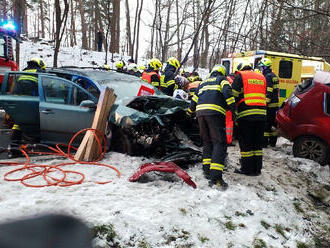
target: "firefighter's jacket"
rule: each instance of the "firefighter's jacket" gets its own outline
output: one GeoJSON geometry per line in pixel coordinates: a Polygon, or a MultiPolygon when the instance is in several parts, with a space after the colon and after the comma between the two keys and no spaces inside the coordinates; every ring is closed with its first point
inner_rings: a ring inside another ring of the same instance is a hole
{"type": "Polygon", "coordinates": [[[237,119],[243,118],[247,120],[265,120],[266,114],[266,80],[264,76],[260,73],[255,72],[253,71],[247,70],[238,72],[232,84],[232,89],[236,104],[237,104],[237,119]]]}
{"type": "Polygon", "coordinates": [[[267,104],[267,108],[278,108],[279,106],[279,80],[277,76],[269,69],[267,69],[263,71],[263,73],[266,79],[267,85],[267,91],[266,96],[267,104]]]}
{"type": "Polygon", "coordinates": [[[189,83],[188,88],[187,86],[189,93],[189,99],[190,99],[194,96],[196,91],[198,87],[201,82],[202,81],[197,81],[189,83]]]}
{"type": "MultiPolygon", "coordinates": [[[[26,74],[26,75],[19,76],[18,81],[21,82],[26,80],[29,81],[33,82],[38,83],[38,76],[26,74]]],[[[22,70],[25,72],[32,72],[30,73],[44,72],[40,69],[32,66],[28,67],[26,67],[26,68],[22,70]]]]}
{"type": "Polygon", "coordinates": [[[164,80],[165,81],[161,82],[161,91],[165,94],[171,96],[173,95],[174,90],[178,89],[178,85],[175,80],[175,76],[176,68],[173,66],[169,64],[166,65],[164,72],[164,80]]]}
{"type": "Polygon", "coordinates": [[[147,70],[143,72],[141,77],[143,81],[147,82],[153,86],[159,88],[160,86],[160,77],[157,71],[155,71],[151,68],[148,68],[147,70]]]}
{"type": "Polygon", "coordinates": [[[205,80],[200,83],[191,101],[190,107],[188,109],[188,114],[191,114],[196,111],[196,116],[215,115],[221,115],[224,119],[226,115],[226,109],[231,109],[229,110],[235,111],[235,102],[234,98],[232,94],[232,89],[229,83],[224,76],[220,76],[217,72],[211,74],[210,78],[205,80]]]}

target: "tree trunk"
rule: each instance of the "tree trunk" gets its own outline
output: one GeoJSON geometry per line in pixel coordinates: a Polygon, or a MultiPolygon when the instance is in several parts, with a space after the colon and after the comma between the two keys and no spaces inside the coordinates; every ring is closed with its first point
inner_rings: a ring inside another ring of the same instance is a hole
{"type": "Polygon", "coordinates": [[[64,6],[63,15],[62,12],[60,4],[60,0],[55,0],[55,6],[54,6],[56,18],[56,24],[55,41],[54,58],[53,63],[53,67],[57,67],[59,48],[60,48],[61,40],[62,40],[65,29],[67,19],[69,8],[68,0],[64,0],[64,6]]]}
{"type": "MultiPolygon", "coordinates": [[[[210,13],[208,13],[205,18],[203,28],[203,42],[204,42],[203,46],[204,48],[201,55],[200,59],[200,63],[202,68],[206,68],[207,66],[209,49],[210,45],[210,40],[209,42],[210,36],[208,28],[209,23],[210,13]]],[[[207,6],[207,0],[204,0],[204,8],[208,7],[207,6]]]]}
{"type": "Polygon", "coordinates": [[[135,16],[134,21],[133,39],[132,46],[132,53],[131,57],[133,57],[135,45],[136,40],[137,24],[138,18],[138,14],[139,10],[140,2],[139,0],[135,0],[137,1],[136,4],[135,16]]]}
{"type": "Polygon", "coordinates": [[[165,27],[164,40],[162,48],[162,61],[166,61],[167,55],[168,57],[168,53],[169,45],[168,47],[169,40],[170,22],[171,11],[171,7],[173,2],[173,0],[169,0],[168,3],[167,9],[167,13],[165,27]]]}
{"type": "MultiPolygon", "coordinates": [[[[199,65],[199,40],[197,35],[197,38],[194,43],[193,63],[193,71],[197,70],[197,69],[199,65]]],[[[198,23],[200,23],[200,0],[196,0],[196,2],[194,1],[193,13],[195,17],[194,20],[194,30],[198,29],[197,28],[198,23]]]]}
{"type": "Polygon", "coordinates": [[[135,59],[136,64],[138,60],[138,56],[139,42],[139,36],[140,26],[141,14],[143,6],[143,0],[141,0],[141,3],[138,15],[137,29],[136,40],[135,58],[135,59]]]}
{"type": "Polygon", "coordinates": [[[41,38],[45,38],[45,24],[44,19],[45,21],[44,14],[44,6],[43,1],[45,0],[39,0],[40,11],[40,15],[41,31],[41,38]]]}
{"type": "Polygon", "coordinates": [[[111,35],[110,48],[110,52],[115,53],[119,53],[120,33],[120,0],[113,0],[113,15],[111,19],[111,35]]]}
{"type": "Polygon", "coordinates": [[[180,29],[179,12],[179,0],[176,0],[176,17],[177,33],[177,58],[180,62],[181,61],[182,53],[182,51],[180,45],[180,29]]]}
{"type": "MultiPolygon", "coordinates": [[[[17,34],[20,35],[24,29],[23,27],[24,19],[26,8],[26,4],[25,0],[15,0],[14,3],[14,18],[18,28],[17,29],[17,34]]],[[[20,57],[20,43],[18,42],[16,42],[16,61],[19,65],[20,57]]]]}
{"type": "Polygon", "coordinates": [[[81,0],[79,0],[79,8],[81,19],[81,25],[82,41],[82,49],[88,49],[88,48],[87,31],[85,15],[85,13],[83,5],[83,1],[81,0]]]}
{"type": "Polygon", "coordinates": [[[155,5],[155,11],[153,20],[152,25],[151,36],[150,53],[150,57],[153,58],[154,54],[154,47],[155,33],[156,25],[157,15],[158,11],[157,13],[158,0],[156,0],[155,5]]]}
{"type": "Polygon", "coordinates": [[[71,10],[71,31],[70,38],[71,36],[70,42],[70,46],[72,47],[76,45],[77,45],[76,32],[75,28],[75,24],[76,12],[74,7],[73,0],[70,0],[71,10]]]}
{"type": "Polygon", "coordinates": [[[130,13],[128,0],[125,0],[126,19],[126,34],[128,46],[128,53],[130,57],[133,57],[133,50],[132,37],[131,30],[130,17],[130,13]]]}

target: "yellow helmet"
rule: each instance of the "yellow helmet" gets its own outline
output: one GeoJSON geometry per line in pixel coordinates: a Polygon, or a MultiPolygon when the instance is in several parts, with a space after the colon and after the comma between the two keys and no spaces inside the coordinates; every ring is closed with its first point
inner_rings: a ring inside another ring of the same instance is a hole
{"type": "Polygon", "coordinates": [[[272,61],[271,60],[267,58],[263,58],[263,60],[262,58],[258,66],[260,66],[271,67],[272,65],[272,61]]]}
{"type": "Polygon", "coordinates": [[[224,76],[226,75],[226,69],[223,65],[219,64],[217,64],[212,68],[211,73],[212,74],[214,72],[218,72],[224,76]]]}
{"type": "Polygon", "coordinates": [[[251,70],[253,68],[251,64],[246,62],[241,62],[243,63],[239,63],[237,66],[236,71],[249,70],[251,70]]]}
{"type": "Polygon", "coordinates": [[[120,60],[121,61],[116,61],[115,63],[115,67],[118,69],[122,69],[125,65],[124,61],[120,60]]]}
{"type": "Polygon", "coordinates": [[[154,58],[149,61],[149,66],[155,70],[160,70],[160,69],[162,66],[162,64],[160,60],[156,58],[154,58]]]}
{"type": "Polygon", "coordinates": [[[41,69],[46,69],[46,65],[42,59],[38,58],[32,58],[28,61],[28,65],[30,63],[34,63],[38,65],[41,69]]]}
{"type": "Polygon", "coordinates": [[[138,66],[138,70],[141,71],[143,71],[147,68],[143,65],[139,65],[141,66],[138,66]]]}
{"type": "Polygon", "coordinates": [[[170,57],[167,61],[167,63],[173,66],[177,69],[180,67],[180,62],[174,57],[170,57]]]}
{"type": "Polygon", "coordinates": [[[104,63],[103,68],[107,70],[111,70],[110,66],[106,64],[105,65],[104,63]]]}

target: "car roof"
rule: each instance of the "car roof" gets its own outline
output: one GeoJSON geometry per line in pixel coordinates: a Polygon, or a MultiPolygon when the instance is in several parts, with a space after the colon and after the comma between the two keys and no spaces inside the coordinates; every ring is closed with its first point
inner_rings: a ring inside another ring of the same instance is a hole
{"type": "Polygon", "coordinates": [[[101,68],[95,68],[87,67],[89,68],[79,67],[62,67],[64,68],[59,68],[51,69],[51,71],[62,73],[76,74],[80,75],[85,76],[93,80],[98,82],[102,82],[104,80],[108,80],[117,81],[117,80],[130,82],[134,81],[139,82],[141,82],[141,79],[135,76],[128,74],[110,70],[110,71],[105,70],[101,68]]]}
{"type": "Polygon", "coordinates": [[[314,77],[314,81],[318,83],[330,86],[330,72],[322,71],[317,71],[314,77]]]}
{"type": "Polygon", "coordinates": [[[149,88],[153,88],[155,92],[154,95],[165,96],[159,90],[151,85],[145,82],[140,78],[135,76],[124,73],[122,73],[115,71],[108,71],[101,68],[90,68],[68,67],[63,68],[49,69],[50,72],[85,76],[99,84],[100,86],[104,85],[114,89],[117,96],[117,101],[121,100],[125,102],[137,96],[140,88],[143,85],[149,88]]]}

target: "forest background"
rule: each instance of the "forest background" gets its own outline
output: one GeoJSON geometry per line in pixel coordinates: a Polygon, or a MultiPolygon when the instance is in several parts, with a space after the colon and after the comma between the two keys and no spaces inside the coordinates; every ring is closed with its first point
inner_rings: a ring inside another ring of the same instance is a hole
{"type": "MultiPolygon", "coordinates": [[[[10,18],[16,21],[20,33],[23,37],[35,40],[43,39],[54,43],[54,53],[53,66],[57,66],[58,52],[61,46],[71,47],[78,46],[84,49],[97,50],[97,34],[100,30],[103,34],[103,49],[108,52],[105,58],[105,63],[110,62],[112,54],[116,53],[129,56],[135,59],[156,57],[164,61],[170,56],[176,56],[181,62],[184,58],[195,69],[199,67],[209,68],[231,53],[260,49],[293,53],[302,55],[322,57],[330,61],[330,0],[246,0],[242,1],[232,0],[83,0],[0,0],[0,18],[10,18]]],[[[16,43],[16,61],[19,61],[19,55],[20,43],[16,43]]]]}

